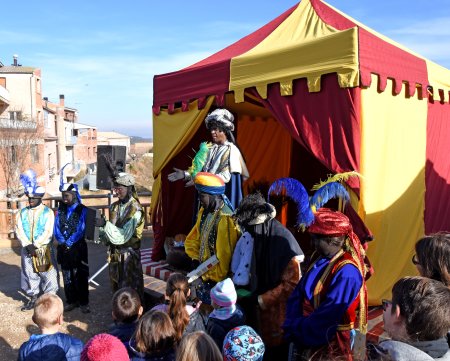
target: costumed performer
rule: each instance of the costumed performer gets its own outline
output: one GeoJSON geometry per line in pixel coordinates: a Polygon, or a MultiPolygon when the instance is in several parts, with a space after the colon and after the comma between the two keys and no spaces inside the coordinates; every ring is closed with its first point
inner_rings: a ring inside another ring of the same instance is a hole
{"type": "MultiPolygon", "coordinates": [[[[185,243],[185,250],[187,254],[193,261],[194,266],[207,260],[216,254],[219,263],[202,275],[203,281],[207,281],[218,282],[226,278],[230,269],[231,260],[237,240],[240,235],[240,231],[232,217],[233,210],[232,206],[227,198],[224,194],[225,188],[225,184],[222,178],[214,174],[199,172],[194,179],[194,183],[199,195],[201,207],[198,213],[196,223],[186,238],[185,243]]],[[[203,299],[201,298],[203,302],[210,303],[209,294],[210,288],[205,290],[203,299]]]]}
{"type": "MultiPolygon", "coordinates": [[[[297,241],[288,229],[275,219],[276,213],[275,207],[271,204],[266,202],[263,196],[258,192],[245,197],[236,211],[235,216],[241,226],[253,239],[253,247],[244,251],[241,257],[245,264],[240,269],[239,279],[249,280],[247,288],[252,294],[241,299],[244,310],[250,316],[251,310],[256,309],[257,315],[253,317],[260,321],[254,324],[266,345],[266,357],[271,360],[271,357],[280,359],[287,358],[287,345],[283,340],[282,326],[286,311],[286,301],[298,283],[301,277],[300,263],[304,260],[304,255],[297,241]],[[247,255],[251,255],[251,260],[248,259],[247,255]],[[245,271],[249,275],[242,275],[245,271]]],[[[251,244],[250,240],[245,240],[246,244],[251,244]]]]}
{"type": "Polygon", "coordinates": [[[113,191],[117,194],[118,200],[111,205],[108,222],[103,217],[96,219],[96,226],[100,227],[100,238],[106,242],[108,246],[108,254],[109,270],[112,292],[124,287],[131,287],[137,291],[142,301],[144,295],[143,274],[142,270],[140,249],[142,236],[144,225],[144,215],[143,208],[139,201],[135,188],[135,178],[130,174],[123,172],[116,174],[113,183],[113,191]]]}
{"type": "Polygon", "coordinates": [[[62,194],[62,202],[60,202],[56,215],[54,229],[55,238],[58,243],[57,250],[57,258],[62,270],[66,303],[64,310],[66,312],[70,311],[79,306],[83,313],[90,313],[88,282],[89,275],[88,252],[87,244],[85,239],[86,217],[87,208],[82,203],[77,184],[68,183],[64,183],[64,169],[67,164],[60,171],[60,185],[59,189],[62,194]]]}
{"type": "Polygon", "coordinates": [[[24,187],[26,196],[28,197],[28,206],[20,210],[16,217],[16,235],[22,245],[21,256],[21,287],[30,298],[20,310],[25,311],[33,309],[40,292],[56,294],[59,288],[59,283],[57,267],[52,241],[54,222],[54,216],[53,211],[42,203],[42,199],[45,193],[45,188],[37,184],[35,171],[29,169],[19,177],[24,187]]]}
{"type": "Polygon", "coordinates": [[[365,281],[368,271],[364,261],[364,252],[348,218],[340,212],[325,208],[321,208],[314,214],[314,222],[309,226],[308,231],[315,249],[308,270],[289,299],[285,322],[283,326],[286,338],[294,342],[303,356],[319,359],[325,355],[329,357],[339,355],[343,356],[348,360],[353,360],[352,350],[356,334],[356,327],[363,334],[367,329],[367,291],[365,281]]]}
{"type": "Polygon", "coordinates": [[[242,198],[242,181],[248,178],[249,174],[244,160],[240,151],[236,145],[235,139],[232,133],[234,130],[234,117],[227,109],[216,109],[207,115],[205,122],[207,128],[211,133],[212,143],[202,142],[199,150],[194,158],[192,167],[186,171],[176,168],[168,176],[169,181],[173,182],[182,179],[185,181],[187,186],[193,184],[193,180],[198,172],[205,172],[215,174],[222,178],[226,186],[225,194],[235,209],[237,207],[242,198]]]}

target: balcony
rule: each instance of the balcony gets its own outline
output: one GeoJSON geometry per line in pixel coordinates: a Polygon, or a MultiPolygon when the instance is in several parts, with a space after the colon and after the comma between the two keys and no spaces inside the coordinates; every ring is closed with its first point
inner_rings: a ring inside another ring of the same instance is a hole
{"type": "Polygon", "coordinates": [[[36,130],[37,126],[37,123],[33,121],[21,120],[13,120],[9,118],[0,118],[0,128],[6,129],[25,130],[36,130]]]}

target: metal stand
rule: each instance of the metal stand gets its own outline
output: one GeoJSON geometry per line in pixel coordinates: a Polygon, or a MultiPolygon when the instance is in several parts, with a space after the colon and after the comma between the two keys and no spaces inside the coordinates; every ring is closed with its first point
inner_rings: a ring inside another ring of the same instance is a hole
{"type": "Polygon", "coordinates": [[[108,267],[108,262],[100,268],[95,274],[88,279],[88,283],[92,283],[97,286],[99,286],[99,284],[93,280],[104,270],[104,269],[108,267]]]}

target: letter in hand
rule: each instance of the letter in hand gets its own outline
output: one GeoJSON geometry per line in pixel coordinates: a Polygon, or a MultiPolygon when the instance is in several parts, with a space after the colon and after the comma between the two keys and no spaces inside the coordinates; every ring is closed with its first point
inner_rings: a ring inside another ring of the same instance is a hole
{"type": "Polygon", "coordinates": [[[177,168],[173,168],[174,170],[174,172],[173,172],[168,175],[168,179],[170,182],[174,182],[178,180],[186,178],[183,170],[177,168]]]}

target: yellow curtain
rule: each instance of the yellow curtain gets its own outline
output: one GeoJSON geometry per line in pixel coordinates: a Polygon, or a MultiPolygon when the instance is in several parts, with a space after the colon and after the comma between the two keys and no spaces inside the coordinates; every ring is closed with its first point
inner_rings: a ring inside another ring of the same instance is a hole
{"type": "Polygon", "coordinates": [[[292,14],[276,29],[259,44],[247,52],[231,60],[230,79],[230,90],[234,90],[236,102],[242,102],[244,98],[244,89],[255,86],[262,97],[266,98],[268,84],[279,82],[282,95],[292,95],[292,81],[305,76],[308,80],[309,91],[314,92],[320,91],[320,78],[322,74],[336,73],[341,87],[359,86],[358,37],[357,27],[342,31],[336,29],[322,21],[308,0],[303,0],[292,14]]]}
{"type": "Polygon", "coordinates": [[[374,232],[375,239],[369,246],[368,254],[376,272],[368,282],[370,304],[379,304],[382,298],[389,298],[393,284],[402,276],[417,274],[411,261],[415,243],[424,233],[424,212],[426,141],[427,101],[418,99],[417,94],[412,98],[405,97],[405,88],[397,97],[392,94],[392,81],[388,79],[388,86],[382,94],[377,91],[377,77],[373,75],[372,87],[361,91],[362,144],[361,149],[361,201],[364,207],[366,225],[374,232]]]}
{"type": "Polygon", "coordinates": [[[207,114],[214,100],[214,96],[211,96],[203,109],[198,109],[198,100],[189,104],[189,111],[183,112],[178,108],[173,114],[169,114],[167,110],[162,109],[159,115],[153,115],[154,149],[153,170],[154,182],[152,190],[152,199],[151,210],[152,214],[155,207],[157,206],[161,189],[161,180],[159,176],[162,170],[168,163],[175,156],[187,145],[201,125],[207,114]]]}
{"type": "Polygon", "coordinates": [[[198,100],[189,104],[189,111],[183,112],[179,109],[175,110],[175,113],[169,114],[167,110],[161,110],[160,115],[153,115],[154,149],[153,174],[155,179],[167,163],[183,149],[192,138],[204,120],[212,104],[214,97],[212,96],[208,98],[206,105],[203,109],[198,110],[198,100]]]}

